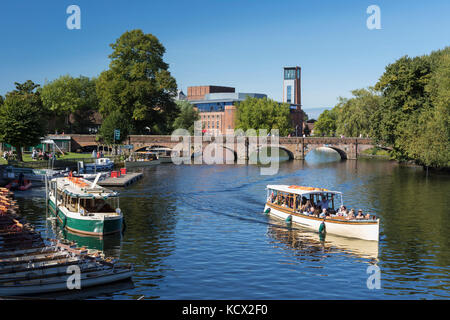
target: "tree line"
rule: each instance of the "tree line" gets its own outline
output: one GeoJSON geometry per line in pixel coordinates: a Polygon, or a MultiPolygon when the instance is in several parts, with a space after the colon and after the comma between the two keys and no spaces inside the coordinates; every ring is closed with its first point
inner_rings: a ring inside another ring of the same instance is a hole
{"type": "Polygon", "coordinates": [[[440,168],[450,168],[450,47],[422,56],[414,57],[404,56],[386,67],[385,71],[374,86],[366,89],[353,90],[351,98],[339,98],[338,102],[333,109],[324,111],[319,117],[314,128],[315,133],[321,135],[370,136],[378,143],[392,148],[391,156],[395,159],[401,161],[413,160],[418,164],[429,167],[440,168]]]}
{"type": "Polygon", "coordinates": [[[175,102],[174,98],[177,92],[177,84],[175,78],[169,72],[169,65],[162,59],[166,49],[153,34],[144,34],[140,29],[124,32],[111,46],[113,52],[109,55],[110,61],[109,68],[101,73],[98,77],[91,78],[83,76],[75,77],[64,75],[41,86],[29,80],[24,83],[15,83],[16,89],[0,97],[0,140],[14,146],[18,153],[18,159],[22,159],[21,148],[38,144],[41,138],[49,132],[82,133],[95,122],[95,115],[101,115],[102,123],[98,133],[99,138],[106,143],[120,143],[130,134],[169,134],[175,129],[189,124],[200,117],[190,104],[175,102]],[[120,129],[120,140],[114,140],[114,129],[120,129]]]}

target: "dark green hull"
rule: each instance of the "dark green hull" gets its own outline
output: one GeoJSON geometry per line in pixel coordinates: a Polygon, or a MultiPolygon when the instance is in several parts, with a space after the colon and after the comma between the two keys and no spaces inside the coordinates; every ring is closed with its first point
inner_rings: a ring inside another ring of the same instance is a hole
{"type": "Polygon", "coordinates": [[[102,220],[77,219],[70,217],[66,216],[62,210],[58,209],[56,214],[55,204],[49,198],[49,208],[50,213],[57,217],[59,223],[61,223],[63,228],[68,230],[74,232],[82,234],[91,235],[101,236],[118,232],[122,231],[122,218],[102,220]]]}

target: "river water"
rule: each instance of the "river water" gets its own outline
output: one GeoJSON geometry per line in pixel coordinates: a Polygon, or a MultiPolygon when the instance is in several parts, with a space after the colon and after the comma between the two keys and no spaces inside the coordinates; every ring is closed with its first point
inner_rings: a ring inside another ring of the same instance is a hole
{"type": "Polygon", "coordinates": [[[45,234],[61,236],[78,241],[82,245],[102,249],[109,255],[119,256],[122,262],[134,263],[135,271],[132,282],[98,288],[88,292],[87,297],[98,299],[135,299],[143,296],[147,299],[431,299],[450,298],[450,234],[447,229],[450,224],[450,179],[448,175],[426,174],[421,168],[401,166],[391,161],[367,159],[355,161],[341,161],[335,153],[311,151],[305,161],[282,161],[277,175],[265,176],[260,174],[260,167],[255,165],[180,165],[165,164],[145,169],[143,179],[121,192],[120,205],[125,217],[126,229],[122,238],[115,236],[100,240],[63,233],[50,221],[46,220],[44,190],[39,188],[17,195],[23,214],[45,234]],[[326,235],[325,239],[320,239],[318,233],[263,215],[267,184],[291,184],[322,187],[343,192],[345,205],[380,216],[380,243],[326,235]]]}

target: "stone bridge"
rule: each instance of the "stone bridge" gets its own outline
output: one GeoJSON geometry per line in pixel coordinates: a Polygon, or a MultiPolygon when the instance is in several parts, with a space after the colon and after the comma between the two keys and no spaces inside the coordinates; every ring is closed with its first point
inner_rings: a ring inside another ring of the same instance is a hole
{"type": "MultiPolygon", "coordinates": [[[[247,160],[253,152],[261,150],[261,148],[268,147],[278,139],[278,147],[288,153],[290,159],[301,160],[305,158],[309,151],[322,147],[330,148],[338,152],[342,159],[356,160],[361,152],[375,146],[371,138],[349,138],[327,137],[261,137],[257,140],[256,137],[246,137],[224,136],[220,142],[220,137],[210,136],[193,136],[185,138],[185,149],[189,150],[190,155],[197,154],[218,145],[232,152],[236,156],[234,160],[241,159],[247,160]]],[[[132,146],[134,151],[140,150],[150,147],[165,147],[173,149],[182,142],[182,137],[174,141],[171,136],[151,135],[130,135],[124,143],[132,146]]],[[[64,135],[65,139],[70,138],[70,149],[74,151],[82,147],[93,146],[101,146],[102,144],[96,141],[95,135],[64,135]]],[[[57,139],[54,135],[47,138],[57,139]]]]}

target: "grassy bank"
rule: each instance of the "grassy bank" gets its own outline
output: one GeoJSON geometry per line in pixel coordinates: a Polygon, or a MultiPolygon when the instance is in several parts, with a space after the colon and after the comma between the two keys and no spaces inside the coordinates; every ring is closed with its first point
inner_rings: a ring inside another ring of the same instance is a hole
{"type": "Polygon", "coordinates": [[[365,157],[369,157],[385,159],[390,160],[391,158],[392,160],[391,155],[389,150],[382,149],[378,147],[373,147],[375,148],[368,149],[363,151],[360,155],[361,156],[365,157]]]}

